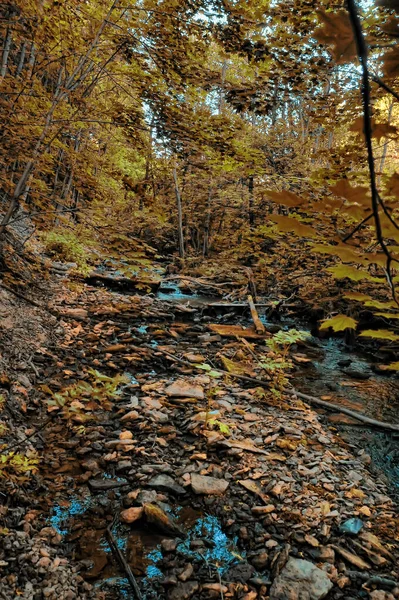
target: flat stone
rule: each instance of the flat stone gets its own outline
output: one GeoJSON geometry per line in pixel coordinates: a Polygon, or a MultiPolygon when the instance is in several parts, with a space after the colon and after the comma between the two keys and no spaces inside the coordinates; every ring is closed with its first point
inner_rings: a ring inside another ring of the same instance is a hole
{"type": "Polygon", "coordinates": [[[165,391],[166,395],[173,397],[193,398],[198,399],[204,399],[204,390],[202,386],[196,385],[188,381],[181,379],[177,380],[167,387],[165,391]]]}
{"type": "Polygon", "coordinates": [[[164,474],[159,474],[150,480],[147,485],[152,488],[156,490],[164,491],[173,493],[177,495],[182,495],[186,493],[186,491],[183,487],[176,483],[174,479],[168,475],[164,474]]]}
{"type": "Polygon", "coordinates": [[[138,520],[142,517],[144,511],[143,507],[132,507],[122,511],[120,515],[120,518],[122,522],[129,524],[133,523],[138,520]]]}
{"type": "Polygon", "coordinates": [[[176,549],[178,544],[178,540],[174,539],[166,538],[161,541],[161,545],[162,549],[166,552],[174,552],[176,549]]]}
{"type": "Polygon", "coordinates": [[[270,600],[321,600],[326,596],[333,586],[325,571],[321,570],[309,561],[301,559],[290,558],[281,573],[274,581],[270,591],[270,600]]]}
{"type": "Polygon", "coordinates": [[[219,479],[207,476],[204,476],[194,473],[191,476],[191,485],[193,490],[196,494],[215,495],[219,495],[223,494],[226,490],[229,484],[230,483],[223,479],[219,479]]]}
{"type": "Polygon", "coordinates": [[[183,355],[185,359],[192,363],[203,363],[205,360],[205,358],[200,354],[191,353],[187,353],[183,355]]]}
{"type": "Polygon", "coordinates": [[[83,320],[87,318],[88,316],[88,311],[84,309],[80,308],[66,308],[62,310],[62,314],[63,316],[67,316],[78,320],[83,320]]]}
{"type": "Polygon", "coordinates": [[[121,417],[120,420],[122,422],[128,422],[133,421],[138,419],[140,415],[139,414],[136,410],[131,410],[133,411],[130,411],[121,417]]]}
{"type": "Polygon", "coordinates": [[[187,600],[193,596],[195,592],[197,592],[199,588],[199,584],[198,581],[189,581],[182,583],[180,583],[170,590],[168,594],[168,600],[187,600]]]}
{"type": "Polygon", "coordinates": [[[91,490],[100,492],[116,488],[122,487],[128,484],[127,480],[115,479],[109,479],[101,480],[91,479],[87,482],[91,490]]]}

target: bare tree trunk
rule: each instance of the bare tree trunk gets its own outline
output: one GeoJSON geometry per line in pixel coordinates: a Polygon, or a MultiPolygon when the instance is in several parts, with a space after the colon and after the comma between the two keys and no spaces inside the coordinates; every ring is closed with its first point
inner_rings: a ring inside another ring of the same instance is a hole
{"type": "Polygon", "coordinates": [[[19,77],[23,69],[24,64],[25,60],[26,52],[26,41],[24,41],[21,48],[21,52],[17,69],[16,73],[16,77],[19,77]]]}
{"type": "Polygon", "coordinates": [[[176,166],[173,170],[173,177],[174,181],[178,215],[178,228],[179,250],[179,254],[180,258],[184,259],[185,257],[184,239],[183,230],[183,222],[182,205],[180,192],[178,183],[176,166]]]}
{"type": "Polygon", "coordinates": [[[255,223],[254,202],[254,176],[252,175],[251,174],[248,180],[249,203],[249,209],[248,216],[250,228],[253,228],[255,223]]]}
{"type": "Polygon", "coordinates": [[[0,81],[4,78],[7,72],[8,64],[8,60],[10,52],[12,41],[12,29],[8,26],[5,40],[3,49],[1,65],[0,74],[0,81]]]}
{"type": "Polygon", "coordinates": [[[204,232],[203,247],[203,257],[208,256],[209,250],[210,225],[211,217],[211,208],[212,188],[210,184],[207,202],[206,216],[204,232]]]}
{"type": "Polygon", "coordinates": [[[224,90],[226,73],[227,71],[227,61],[224,61],[222,66],[221,75],[221,82],[219,98],[219,114],[222,114],[224,110],[225,104],[224,90]]]}
{"type": "MultiPolygon", "coordinates": [[[[379,167],[379,173],[377,177],[377,185],[381,184],[380,183],[383,170],[385,164],[388,146],[389,141],[388,138],[386,138],[383,146],[383,150],[381,159],[379,167]]],[[[389,107],[387,121],[389,126],[391,120],[394,103],[394,101],[392,101],[389,107]]]]}

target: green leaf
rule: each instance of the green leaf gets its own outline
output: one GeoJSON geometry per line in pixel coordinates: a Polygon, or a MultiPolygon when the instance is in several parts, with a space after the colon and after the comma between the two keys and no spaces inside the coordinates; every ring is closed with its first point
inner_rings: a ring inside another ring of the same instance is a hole
{"type": "Polygon", "coordinates": [[[219,378],[223,376],[223,374],[215,370],[210,370],[209,372],[208,370],[208,375],[213,378],[219,378]]]}
{"type": "Polygon", "coordinates": [[[377,316],[381,316],[385,318],[392,319],[399,319],[399,313],[392,313],[378,312],[374,314],[377,316]]]}
{"type": "Polygon", "coordinates": [[[205,363],[201,364],[194,364],[195,367],[199,369],[201,369],[207,371],[211,371],[212,369],[213,368],[209,365],[205,363]]]}
{"type": "Polygon", "coordinates": [[[323,330],[328,329],[330,326],[335,332],[342,331],[349,329],[355,329],[357,325],[357,321],[350,317],[346,316],[342,314],[340,314],[328,319],[323,321],[321,325],[320,324],[320,329],[323,330]]]}
{"type": "Polygon", "coordinates": [[[362,337],[370,337],[376,339],[382,339],[386,340],[395,341],[399,340],[399,335],[396,334],[391,331],[387,330],[365,330],[360,333],[361,338],[362,337]]]}

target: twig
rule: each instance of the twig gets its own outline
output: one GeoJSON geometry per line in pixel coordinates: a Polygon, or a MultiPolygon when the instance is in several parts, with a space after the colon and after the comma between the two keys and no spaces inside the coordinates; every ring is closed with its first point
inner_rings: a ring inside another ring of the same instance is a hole
{"type": "Polygon", "coordinates": [[[373,213],[371,213],[363,219],[351,232],[342,239],[342,242],[346,242],[358,231],[373,217],[373,213]]]}
{"type": "MultiPolygon", "coordinates": [[[[340,412],[371,426],[387,429],[394,431],[399,432],[399,424],[393,424],[380,421],[370,418],[362,414],[332,403],[324,401],[317,397],[305,394],[294,389],[283,389],[282,391],[287,394],[294,395],[305,400],[310,404],[314,404],[336,412],[340,412]]],[[[269,389],[271,384],[266,381],[242,375],[216,368],[217,372],[224,374],[233,378],[241,380],[269,389]]],[[[163,354],[171,358],[175,361],[191,368],[198,368],[196,365],[175,356],[167,351],[158,348],[153,352],[163,354]]]]}
{"type": "Polygon", "coordinates": [[[117,544],[116,540],[112,532],[112,527],[116,521],[114,518],[114,521],[108,526],[107,530],[107,534],[110,544],[112,550],[117,557],[126,574],[133,591],[137,599],[138,600],[143,600],[139,587],[130,567],[117,544]]]}
{"type": "Polygon", "coordinates": [[[29,435],[24,437],[24,439],[17,442],[11,445],[8,445],[5,449],[7,452],[18,447],[22,445],[29,440],[39,434],[39,432],[43,431],[48,424],[49,424],[51,420],[51,416],[43,423],[34,432],[29,435]]]}

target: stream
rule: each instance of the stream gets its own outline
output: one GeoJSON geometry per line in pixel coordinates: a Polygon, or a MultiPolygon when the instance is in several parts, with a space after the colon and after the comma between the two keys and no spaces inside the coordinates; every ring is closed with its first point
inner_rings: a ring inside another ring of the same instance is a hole
{"type": "MultiPolygon", "coordinates": [[[[299,361],[290,381],[298,390],[347,407],[383,421],[399,421],[399,380],[376,373],[371,360],[347,347],[341,338],[320,339],[310,336],[310,327],[292,314],[274,322],[259,310],[260,316],[265,325],[273,331],[295,328],[309,332],[309,343],[299,346],[295,354],[299,361]]],[[[84,577],[101,589],[118,595],[111,597],[132,598],[127,578],[121,576],[119,570],[110,558],[111,550],[103,527],[96,528],[94,515],[98,514],[100,524],[109,511],[109,499],[106,492],[94,495],[72,497],[69,502],[55,506],[49,522],[68,542],[73,543],[81,534],[82,528],[90,532],[79,541],[77,558],[90,566],[84,577]]],[[[230,539],[224,534],[217,517],[201,512],[190,506],[179,504],[175,506],[165,505],[165,509],[178,524],[184,526],[188,536],[176,544],[176,553],[197,561],[203,561],[204,568],[218,571],[220,575],[234,567],[241,559],[235,539],[230,539]]],[[[371,468],[388,483],[392,497],[399,499],[399,436],[365,427],[340,414],[318,410],[330,427],[335,429],[347,443],[354,447],[354,453],[370,455],[372,463],[371,468]]],[[[142,593],[146,600],[155,599],[152,583],[153,579],[162,576],[163,542],[165,535],[142,526],[133,528],[119,524],[112,529],[118,545],[134,569],[134,574],[142,578],[142,593]]],[[[168,281],[156,293],[156,297],[172,310],[178,305],[188,310],[179,314],[179,319],[199,323],[216,322],[224,324],[250,325],[249,315],[244,308],[238,311],[210,307],[218,298],[182,291],[179,286],[168,281]]],[[[151,335],[155,329],[165,327],[165,322],[130,323],[128,331],[140,336],[143,344],[156,348],[158,341],[151,335]]],[[[132,373],[132,382],[137,381],[132,373]]],[[[103,478],[112,477],[105,473],[103,478]]]]}

